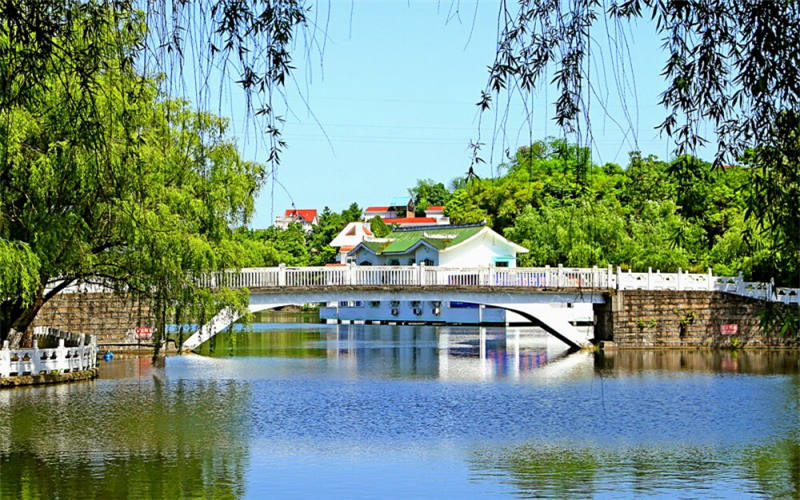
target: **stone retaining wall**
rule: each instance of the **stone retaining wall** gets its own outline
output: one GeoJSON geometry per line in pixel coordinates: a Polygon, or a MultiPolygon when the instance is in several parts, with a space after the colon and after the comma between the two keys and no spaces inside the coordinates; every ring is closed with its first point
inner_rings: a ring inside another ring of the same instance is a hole
{"type": "Polygon", "coordinates": [[[0,377],[0,388],[19,387],[21,386],[51,384],[91,380],[98,377],[99,371],[96,367],[91,369],[75,372],[55,374],[24,375],[7,377],[0,377]]]}
{"type": "Polygon", "coordinates": [[[54,327],[68,331],[96,335],[99,345],[126,343],[136,343],[135,330],[136,326],[151,326],[155,323],[147,304],[138,302],[117,294],[105,293],[75,293],[57,295],[43,306],[31,327],[42,326],[54,327]]]}
{"type": "MultiPolygon", "coordinates": [[[[614,292],[607,303],[595,306],[597,323],[596,336],[598,340],[612,340],[617,347],[636,348],[673,347],[749,347],[800,346],[796,330],[793,335],[781,336],[778,332],[765,330],[761,325],[761,315],[767,304],[763,301],[721,292],[691,291],[657,291],[632,290],[614,292]]],[[[797,307],[774,303],[775,308],[797,307]]]]}

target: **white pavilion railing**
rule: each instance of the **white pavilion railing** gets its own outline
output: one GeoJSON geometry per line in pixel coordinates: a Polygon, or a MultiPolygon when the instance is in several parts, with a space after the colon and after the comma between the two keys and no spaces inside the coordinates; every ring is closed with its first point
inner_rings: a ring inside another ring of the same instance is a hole
{"type": "Polygon", "coordinates": [[[720,291],[763,300],[800,304],[800,289],[774,287],[773,283],[745,282],[741,275],[734,277],[714,276],[710,270],[706,273],[691,273],[680,270],[676,273],[663,273],[659,271],[637,272],[615,270],[610,266],[603,268],[538,267],[516,268],[489,267],[457,268],[419,265],[401,266],[358,266],[350,264],[345,266],[301,267],[245,268],[238,272],[233,271],[209,274],[200,279],[200,284],[213,288],[223,286],[238,288],[306,288],[336,286],[410,286],[569,289],[720,291]]]}
{"type": "Polygon", "coordinates": [[[0,354],[0,377],[29,374],[36,375],[43,373],[67,373],[91,369],[97,367],[97,348],[95,336],[91,336],[89,344],[73,347],[66,347],[64,338],[58,340],[58,348],[38,349],[38,341],[34,339],[32,348],[9,349],[9,341],[4,341],[0,354]]]}

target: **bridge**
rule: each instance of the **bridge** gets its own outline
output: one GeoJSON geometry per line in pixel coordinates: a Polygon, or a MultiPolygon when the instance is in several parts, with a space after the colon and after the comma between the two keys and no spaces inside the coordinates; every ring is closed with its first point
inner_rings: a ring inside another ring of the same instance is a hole
{"type": "MultiPolygon", "coordinates": [[[[627,290],[724,292],[756,299],[796,304],[800,303],[800,289],[779,288],[770,283],[746,282],[741,277],[715,277],[710,270],[706,273],[662,273],[658,270],[638,273],[626,272],[611,267],[575,268],[562,267],[508,268],[489,267],[473,268],[448,268],[421,264],[408,266],[358,266],[350,264],[345,266],[248,268],[242,270],[209,274],[200,278],[200,285],[211,288],[248,288],[250,292],[249,313],[283,306],[346,300],[357,301],[457,301],[495,307],[516,313],[544,329],[573,349],[584,347],[588,342],[569,322],[564,311],[550,306],[555,303],[580,303],[603,304],[616,292],[627,290]]],[[[225,308],[183,343],[182,350],[193,350],[240,318],[238,312],[225,308]]]]}

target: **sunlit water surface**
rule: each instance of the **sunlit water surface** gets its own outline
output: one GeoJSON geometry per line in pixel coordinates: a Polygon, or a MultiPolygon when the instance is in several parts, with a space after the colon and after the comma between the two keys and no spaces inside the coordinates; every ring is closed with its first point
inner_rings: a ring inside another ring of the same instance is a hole
{"type": "Polygon", "coordinates": [[[646,351],[567,355],[556,341],[533,329],[385,326],[255,325],[252,332],[228,332],[202,348],[201,354],[168,358],[157,367],[147,359],[116,359],[102,366],[101,379],[89,383],[0,391],[0,495],[11,498],[227,497],[345,497],[350,498],[512,496],[557,497],[780,497],[797,498],[800,493],[800,367],[797,353],[773,352],[646,351]]]}

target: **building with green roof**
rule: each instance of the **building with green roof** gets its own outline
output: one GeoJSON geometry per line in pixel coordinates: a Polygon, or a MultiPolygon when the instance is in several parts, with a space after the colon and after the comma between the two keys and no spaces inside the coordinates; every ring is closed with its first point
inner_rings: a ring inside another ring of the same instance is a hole
{"type": "Polygon", "coordinates": [[[527,249],[508,240],[483,224],[466,224],[464,225],[438,225],[397,228],[383,238],[367,238],[351,250],[347,255],[348,261],[354,262],[358,265],[412,265],[418,263],[447,267],[476,267],[483,266],[516,267],[517,254],[527,253],[527,249]]]}

